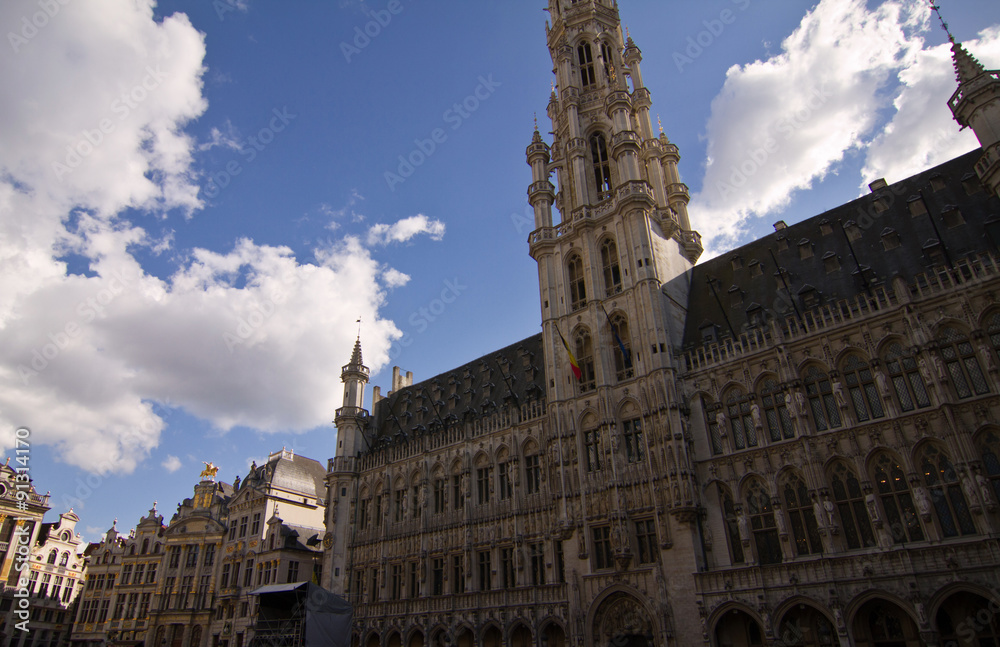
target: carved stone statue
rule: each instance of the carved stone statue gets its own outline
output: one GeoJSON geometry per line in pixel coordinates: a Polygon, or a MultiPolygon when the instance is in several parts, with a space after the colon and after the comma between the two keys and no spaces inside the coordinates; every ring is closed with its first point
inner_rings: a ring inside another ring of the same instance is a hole
{"type": "Polygon", "coordinates": [[[823,502],[823,506],[825,514],[827,526],[830,528],[836,528],[835,505],[827,497],[823,502]]]}
{"type": "Polygon", "coordinates": [[[783,537],[787,535],[787,530],[786,523],[784,515],[780,509],[774,509],[774,516],[777,528],[779,535],[783,537]]]}
{"type": "Polygon", "coordinates": [[[876,527],[880,527],[881,523],[881,518],[877,503],[876,497],[873,493],[869,493],[865,498],[867,508],[870,519],[876,527]]]}
{"type": "Polygon", "coordinates": [[[982,474],[977,474],[975,477],[983,504],[992,509],[995,507],[995,496],[992,488],[988,480],[982,474]]]}
{"type": "Polygon", "coordinates": [[[716,415],[716,422],[719,428],[719,432],[724,432],[726,424],[726,417],[723,411],[719,410],[716,415]]]}
{"type": "Polygon", "coordinates": [[[832,389],[838,406],[842,408],[846,408],[847,406],[846,395],[845,397],[843,385],[838,381],[834,381],[832,384],[832,389]]]}
{"type": "Polygon", "coordinates": [[[881,370],[875,372],[875,380],[881,395],[885,398],[891,397],[887,378],[881,370]]]}
{"type": "Polygon", "coordinates": [[[914,489],[914,496],[917,507],[920,514],[925,520],[930,517],[931,511],[931,504],[925,489],[919,486],[914,489]]]}
{"type": "Polygon", "coordinates": [[[750,539],[747,519],[745,514],[741,511],[738,515],[737,520],[741,542],[745,545],[749,544],[750,539]]]}
{"type": "Polygon", "coordinates": [[[800,392],[795,392],[796,411],[799,416],[805,416],[807,411],[807,407],[806,400],[805,396],[800,392]]]}
{"type": "Polygon", "coordinates": [[[920,357],[918,360],[918,369],[921,375],[925,382],[929,384],[933,382],[932,376],[926,358],[920,357]]]}
{"type": "Polygon", "coordinates": [[[935,356],[934,359],[935,366],[937,370],[939,381],[947,381],[947,372],[946,367],[943,361],[940,357],[935,356]]]}
{"type": "Polygon", "coordinates": [[[996,354],[987,346],[984,344],[980,344],[980,352],[984,360],[985,365],[990,372],[996,372],[998,369],[996,358],[996,354]]]}
{"type": "Polygon", "coordinates": [[[975,482],[971,476],[967,473],[962,476],[962,484],[963,490],[970,506],[976,507],[980,506],[980,502],[975,482]]]}
{"type": "Polygon", "coordinates": [[[826,516],[821,502],[817,498],[813,503],[813,510],[814,516],[820,528],[826,528],[826,516]]]}
{"type": "Polygon", "coordinates": [[[762,422],[760,408],[758,404],[755,401],[751,406],[751,414],[755,428],[758,429],[762,429],[762,422]]]}

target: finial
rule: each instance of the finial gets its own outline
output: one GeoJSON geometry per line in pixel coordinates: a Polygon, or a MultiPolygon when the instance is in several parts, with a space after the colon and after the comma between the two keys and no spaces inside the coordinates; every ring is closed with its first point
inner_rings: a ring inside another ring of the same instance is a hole
{"type": "Polygon", "coordinates": [[[947,23],[944,19],[940,11],[940,6],[934,3],[934,0],[929,0],[932,11],[934,11],[939,19],[943,30],[948,34],[949,41],[953,43],[955,42],[954,36],[951,34],[950,29],[947,23]]]}
{"type": "Polygon", "coordinates": [[[659,113],[657,119],[659,131],[660,135],[664,134],[664,130],[661,119],[659,113]]]}
{"type": "Polygon", "coordinates": [[[537,133],[538,130],[538,127],[537,112],[535,112],[534,115],[534,129],[537,133]]]}
{"type": "Polygon", "coordinates": [[[359,317],[356,322],[357,324],[358,322],[358,341],[360,338],[360,336],[362,319],[359,317]]]}

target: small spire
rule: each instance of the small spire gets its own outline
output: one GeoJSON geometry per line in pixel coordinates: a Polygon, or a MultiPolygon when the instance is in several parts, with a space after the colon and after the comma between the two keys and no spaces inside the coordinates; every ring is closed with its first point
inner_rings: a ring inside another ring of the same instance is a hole
{"type": "Polygon", "coordinates": [[[355,344],[350,362],[350,366],[363,366],[362,356],[362,352],[360,338],[360,332],[355,344]]]}
{"type": "Polygon", "coordinates": [[[961,43],[952,40],[953,63],[956,73],[957,80],[959,84],[968,83],[987,72],[981,63],[965,49],[961,43]]]}

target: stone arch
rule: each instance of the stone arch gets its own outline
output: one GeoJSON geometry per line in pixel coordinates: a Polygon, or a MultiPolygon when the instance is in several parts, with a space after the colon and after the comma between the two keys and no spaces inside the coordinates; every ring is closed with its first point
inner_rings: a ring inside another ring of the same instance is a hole
{"type": "Polygon", "coordinates": [[[592,603],[585,626],[589,629],[590,645],[594,646],[612,644],[630,647],[645,647],[649,645],[646,636],[652,636],[656,631],[655,619],[657,615],[650,610],[641,593],[626,585],[616,585],[605,590],[592,603]]]}
{"type": "Polygon", "coordinates": [[[627,397],[619,404],[617,411],[617,416],[620,420],[623,419],[637,417],[641,416],[642,410],[635,398],[627,397]]]}
{"type": "Polygon", "coordinates": [[[491,464],[490,458],[486,452],[482,450],[478,451],[473,459],[473,465],[477,467],[485,467],[491,464]]]}
{"type": "Polygon", "coordinates": [[[522,621],[515,621],[511,626],[508,635],[505,647],[534,647],[534,639],[531,630],[527,624],[522,621]]]}
{"type": "Polygon", "coordinates": [[[850,632],[854,638],[856,647],[877,647],[887,644],[898,645],[902,647],[919,647],[924,644],[920,639],[917,621],[910,611],[910,605],[893,599],[893,597],[875,593],[857,607],[852,616],[850,624],[850,632]]]}
{"type": "MultiPolygon", "coordinates": [[[[894,613],[896,618],[908,629],[912,629],[912,635],[917,636],[918,619],[914,616],[911,605],[896,595],[884,590],[872,589],[858,595],[848,604],[844,614],[847,618],[847,624],[850,634],[854,637],[856,647],[871,647],[872,643],[866,638],[867,629],[859,634],[859,628],[864,629],[861,625],[872,622],[871,613],[881,607],[894,613]]],[[[919,637],[904,639],[903,644],[907,647],[920,647],[919,637]]]]}
{"type": "Polygon", "coordinates": [[[402,647],[402,637],[398,629],[394,629],[389,632],[385,641],[385,647],[402,647]]]}
{"type": "Polygon", "coordinates": [[[780,385],[783,381],[776,371],[764,371],[752,380],[752,389],[754,393],[759,393],[763,387],[766,380],[771,379],[778,383],[780,385]]]}
{"type": "Polygon", "coordinates": [[[850,344],[836,352],[833,364],[839,370],[841,370],[843,365],[851,355],[859,355],[865,363],[870,363],[871,359],[871,356],[868,350],[856,345],[850,344]]]}
{"type": "Polygon", "coordinates": [[[450,630],[443,625],[438,624],[428,632],[430,637],[428,643],[428,647],[451,647],[454,643],[454,638],[450,630]]]}
{"type": "Polygon", "coordinates": [[[839,641],[835,617],[819,602],[805,596],[796,596],[781,603],[775,610],[774,618],[778,621],[774,628],[775,636],[775,644],[780,644],[786,647],[821,647],[837,645],[839,641]]]}
{"type": "Polygon", "coordinates": [[[714,639],[714,644],[720,647],[763,647],[764,643],[763,639],[764,631],[758,614],[745,605],[740,603],[731,602],[722,605],[713,612],[707,620],[707,624],[714,639]]]}
{"type": "Polygon", "coordinates": [[[930,620],[941,637],[942,644],[979,644],[983,645],[996,644],[1000,638],[1000,598],[990,591],[975,592],[970,589],[981,589],[975,585],[967,586],[958,585],[952,587],[948,595],[940,600],[930,620]]]}
{"type": "Polygon", "coordinates": [[[453,643],[454,647],[475,647],[475,632],[471,626],[463,624],[456,628],[453,643]]]}
{"type": "Polygon", "coordinates": [[[482,631],[480,643],[481,647],[503,647],[503,633],[501,628],[496,622],[487,622],[482,631]]]}
{"type": "Polygon", "coordinates": [[[375,631],[371,631],[367,636],[364,643],[365,647],[381,647],[381,643],[379,634],[375,631]]]}
{"type": "Polygon", "coordinates": [[[411,630],[406,642],[406,647],[425,647],[425,636],[423,630],[419,628],[415,628],[411,630]]]}
{"type": "Polygon", "coordinates": [[[542,643],[548,647],[568,647],[568,643],[565,630],[561,622],[555,619],[549,619],[542,622],[540,634],[542,643]]]}

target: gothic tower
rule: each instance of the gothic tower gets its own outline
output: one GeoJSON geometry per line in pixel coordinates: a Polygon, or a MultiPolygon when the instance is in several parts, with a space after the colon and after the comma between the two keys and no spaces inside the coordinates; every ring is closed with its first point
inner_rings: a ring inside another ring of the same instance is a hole
{"type": "Polygon", "coordinates": [[[976,165],[976,171],[984,185],[994,194],[1000,195],[1000,70],[987,71],[961,44],[951,38],[953,58],[959,87],[949,100],[949,105],[956,121],[963,127],[971,127],[979,140],[984,154],[976,165]]]}
{"type": "Polygon", "coordinates": [[[351,535],[353,500],[355,502],[358,472],[356,461],[363,445],[363,433],[369,414],[364,408],[364,389],[369,380],[369,368],[363,364],[360,337],[356,341],[349,363],[342,367],[342,380],[344,384],[343,406],[336,411],[337,443],[336,457],[331,461],[326,479],[328,490],[327,513],[327,531],[324,541],[323,587],[342,595],[345,590],[348,549],[347,543],[351,535]]]}
{"type": "MultiPolygon", "coordinates": [[[[690,592],[690,576],[701,564],[698,491],[676,390],[673,349],[680,341],[686,316],[690,270],[702,252],[700,236],[692,230],[687,212],[688,190],[678,176],[679,149],[662,134],[654,135],[650,114],[651,98],[642,81],[640,48],[623,34],[615,0],[550,0],[547,38],[556,78],[547,111],[552,123],[552,145],[547,145],[536,127],[526,155],[533,175],[528,192],[537,227],[529,237],[530,254],[538,266],[551,432],[550,449],[569,481],[581,484],[575,494],[563,493],[560,526],[579,533],[575,559],[567,558],[567,570],[588,574],[610,567],[624,573],[641,568],[645,574],[626,578],[618,590],[593,591],[583,606],[592,608],[598,623],[614,622],[609,609],[634,603],[644,636],[686,635],[695,629],[682,626],[698,615],[690,592]],[[629,537],[649,537],[652,531],[655,550],[640,541],[639,555],[633,555],[629,537]],[[610,543],[614,564],[603,564],[602,547],[610,543]],[[644,600],[629,590],[657,591],[644,600]],[[549,179],[555,171],[558,191],[549,179]]],[[[594,625],[587,630],[599,636],[603,629],[594,625]]]]}

